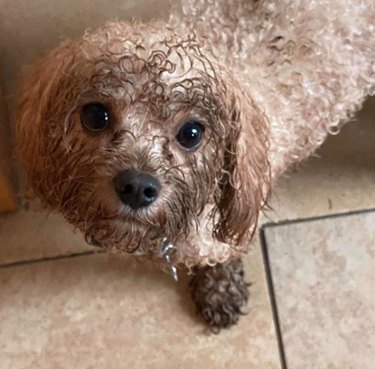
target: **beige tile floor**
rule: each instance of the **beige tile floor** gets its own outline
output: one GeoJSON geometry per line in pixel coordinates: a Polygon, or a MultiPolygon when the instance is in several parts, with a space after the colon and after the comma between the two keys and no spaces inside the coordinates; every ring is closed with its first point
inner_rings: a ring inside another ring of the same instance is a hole
{"type": "MultiPolygon", "coordinates": [[[[136,268],[130,259],[113,259],[101,254],[67,257],[73,253],[81,253],[91,249],[85,245],[81,236],[77,234],[56,215],[46,216],[33,202],[28,210],[21,210],[15,214],[0,217],[0,265],[24,261],[28,263],[0,268],[0,368],[149,368],[256,368],[267,369],[280,368],[280,363],[260,248],[257,241],[246,261],[247,277],[253,284],[249,313],[238,326],[217,336],[209,335],[195,315],[183,281],[177,285],[151,266],[136,268]],[[32,263],[28,262],[49,257],[61,258],[32,263]]],[[[367,103],[359,122],[346,126],[341,135],[331,138],[319,152],[322,159],[312,158],[296,172],[280,181],[272,199],[273,212],[269,212],[262,222],[289,219],[363,208],[375,207],[375,102],[367,103]]],[[[22,66],[31,63],[60,40],[80,34],[84,28],[98,26],[109,17],[126,18],[135,15],[147,19],[165,14],[167,0],[159,0],[151,6],[151,0],[112,0],[109,5],[108,0],[57,1],[53,0],[0,0],[0,44],[4,45],[1,61],[5,95],[11,97],[22,66]]]]}
{"type": "Polygon", "coordinates": [[[186,291],[184,280],[176,286],[169,276],[161,273],[150,266],[135,268],[129,260],[109,260],[103,255],[92,255],[2,269],[0,273],[1,298],[0,303],[0,360],[2,368],[225,368],[279,368],[276,345],[269,310],[266,288],[262,280],[261,259],[256,254],[253,260],[257,274],[250,273],[249,278],[256,281],[253,291],[253,302],[248,315],[242,320],[242,324],[217,336],[208,333],[194,314],[194,310],[186,291]]]}
{"type": "Polygon", "coordinates": [[[265,241],[272,278],[286,362],[289,369],[357,369],[373,369],[375,364],[375,290],[373,284],[375,277],[375,210],[371,211],[282,224],[264,227],[265,241]]]}

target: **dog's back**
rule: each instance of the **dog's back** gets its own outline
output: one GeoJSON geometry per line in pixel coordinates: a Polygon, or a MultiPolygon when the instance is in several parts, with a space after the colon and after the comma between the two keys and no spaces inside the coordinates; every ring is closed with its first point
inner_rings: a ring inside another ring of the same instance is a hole
{"type": "Polygon", "coordinates": [[[270,122],[271,134],[271,161],[274,178],[280,174],[293,163],[305,159],[323,142],[328,133],[336,133],[342,123],[348,120],[361,105],[367,95],[374,93],[375,77],[375,2],[371,0],[320,0],[312,2],[308,0],[293,1],[262,0],[258,1],[238,0],[233,1],[220,0],[213,2],[203,1],[189,1],[182,6],[183,15],[177,7],[170,20],[176,24],[182,15],[188,27],[193,27],[195,31],[206,37],[218,59],[231,67],[238,80],[242,82],[250,94],[265,112],[270,122]]]}

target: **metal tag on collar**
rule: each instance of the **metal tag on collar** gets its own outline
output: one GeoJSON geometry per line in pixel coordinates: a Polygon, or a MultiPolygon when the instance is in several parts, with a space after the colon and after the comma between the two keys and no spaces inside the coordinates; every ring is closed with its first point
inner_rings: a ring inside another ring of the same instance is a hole
{"type": "Polygon", "coordinates": [[[172,243],[165,237],[161,240],[161,245],[159,253],[159,255],[164,261],[168,267],[170,271],[175,282],[179,281],[178,280],[178,274],[177,269],[175,265],[173,265],[171,257],[176,250],[172,243]]]}

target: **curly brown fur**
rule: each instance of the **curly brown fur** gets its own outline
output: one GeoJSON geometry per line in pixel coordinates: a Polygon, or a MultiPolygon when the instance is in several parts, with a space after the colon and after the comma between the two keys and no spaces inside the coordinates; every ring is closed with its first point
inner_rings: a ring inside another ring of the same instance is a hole
{"type": "Polygon", "coordinates": [[[218,333],[221,328],[228,328],[238,322],[240,316],[244,314],[243,310],[247,303],[249,296],[249,284],[245,282],[243,264],[240,258],[238,259],[211,267],[195,268],[193,277],[190,283],[191,295],[198,312],[208,324],[214,333],[218,333]]]}
{"type": "MultiPolygon", "coordinates": [[[[143,37],[151,26],[139,24],[111,23],[78,41],[65,44],[40,61],[30,78],[24,82],[19,107],[17,136],[21,154],[34,189],[49,207],[58,210],[85,234],[87,239],[94,239],[107,248],[133,252],[156,232],[180,245],[178,259],[189,265],[196,265],[200,250],[190,250],[207,230],[203,229],[194,236],[203,217],[210,221],[211,234],[219,243],[244,248],[255,229],[259,212],[266,202],[270,171],[267,157],[268,143],[268,129],[265,117],[224,66],[219,66],[204,50],[205,41],[190,35],[182,39],[171,26],[167,28],[157,23],[151,25],[155,32],[153,39],[143,37]],[[111,182],[118,172],[127,168],[134,168],[156,175],[162,183],[162,195],[152,207],[135,212],[120,204],[111,182]],[[79,121],[81,108],[86,102],[99,101],[108,107],[113,118],[111,125],[104,133],[94,135],[85,131],[79,121]],[[192,153],[184,152],[176,143],[174,135],[179,126],[190,117],[198,118],[206,127],[204,146],[199,151],[192,153]]],[[[206,259],[218,259],[213,252],[206,259]]]]}
{"type": "MultiPolygon", "coordinates": [[[[113,251],[147,253],[156,238],[167,238],[176,248],[172,263],[201,268],[229,262],[206,270],[207,274],[234,288],[234,279],[238,284],[235,305],[221,305],[218,297],[214,308],[207,310],[214,300],[206,301],[203,292],[195,300],[205,302],[207,320],[223,326],[234,322],[247,295],[239,272],[225,272],[249,247],[261,212],[266,206],[272,187],[279,176],[293,164],[306,158],[323,142],[328,133],[336,133],[343,122],[351,118],[367,96],[374,93],[375,77],[375,2],[371,0],[302,0],[296,1],[256,0],[185,0],[172,8],[168,22],[111,22],[94,31],[87,32],[81,39],[64,43],[44,57],[25,80],[20,91],[16,134],[21,156],[31,185],[47,207],[62,213],[67,220],[83,232],[88,241],[95,242],[113,251]],[[121,201],[113,185],[115,177],[125,170],[137,170],[156,177],[160,183],[160,195],[150,206],[135,211],[121,201]],[[79,117],[86,103],[101,103],[109,110],[110,122],[103,132],[88,132],[79,117]],[[202,145],[194,152],[182,149],[176,138],[179,128],[189,119],[198,120],[205,129],[202,145]],[[231,308],[230,318],[214,312],[231,308]]],[[[204,291],[206,278],[198,270],[196,280],[197,291],[204,291]]]]}

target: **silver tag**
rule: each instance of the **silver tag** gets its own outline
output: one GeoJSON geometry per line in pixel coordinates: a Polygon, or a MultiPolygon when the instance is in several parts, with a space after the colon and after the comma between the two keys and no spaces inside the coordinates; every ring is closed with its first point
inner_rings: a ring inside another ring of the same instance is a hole
{"type": "Polygon", "coordinates": [[[161,244],[159,253],[159,257],[162,258],[165,263],[168,267],[170,271],[175,282],[178,282],[178,275],[177,266],[173,265],[171,257],[176,250],[172,243],[165,237],[163,237],[161,241],[161,244]]]}

